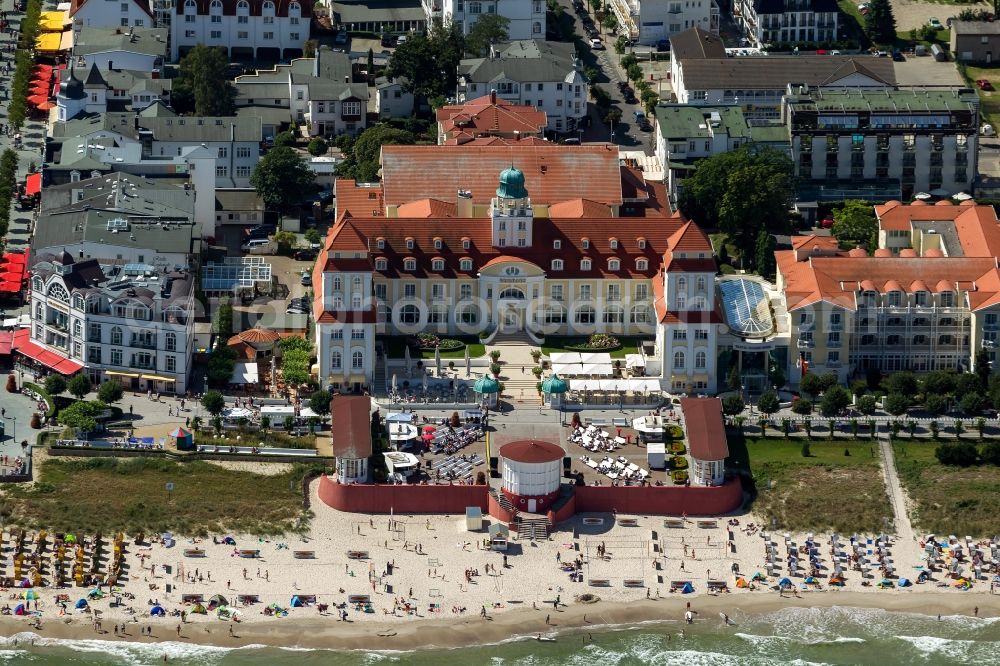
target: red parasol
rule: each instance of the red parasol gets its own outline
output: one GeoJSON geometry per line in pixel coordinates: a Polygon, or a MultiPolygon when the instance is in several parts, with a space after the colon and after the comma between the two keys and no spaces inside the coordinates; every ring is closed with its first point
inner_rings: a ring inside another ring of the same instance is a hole
{"type": "Polygon", "coordinates": [[[51,101],[46,101],[41,104],[38,104],[37,107],[39,110],[46,111],[50,110],[56,107],[55,103],[51,101]]]}
{"type": "Polygon", "coordinates": [[[422,437],[423,440],[428,442],[433,441],[434,437],[435,436],[431,433],[424,433],[422,437]]]}
{"type": "Polygon", "coordinates": [[[38,106],[48,101],[48,95],[32,95],[27,97],[27,101],[34,106],[38,106]]]}
{"type": "Polygon", "coordinates": [[[435,432],[437,428],[435,426],[431,425],[426,425],[421,429],[425,433],[431,433],[435,432]]]}

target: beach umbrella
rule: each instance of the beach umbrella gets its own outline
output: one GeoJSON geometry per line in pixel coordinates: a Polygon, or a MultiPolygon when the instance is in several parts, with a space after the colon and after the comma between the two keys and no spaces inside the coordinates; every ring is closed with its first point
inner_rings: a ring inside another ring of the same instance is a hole
{"type": "Polygon", "coordinates": [[[499,383],[494,378],[487,376],[482,376],[474,383],[473,388],[477,393],[484,394],[499,393],[499,383]]]}
{"type": "Polygon", "coordinates": [[[686,582],[682,588],[681,590],[682,594],[687,594],[692,593],[694,592],[694,588],[692,584],[690,582],[686,582]]]}
{"type": "Polygon", "coordinates": [[[432,433],[436,431],[436,426],[427,424],[429,425],[427,425],[423,426],[422,431],[425,433],[432,433]]]}
{"type": "Polygon", "coordinates": [[[150,610],[150,615],[157,617],[162,617],[166,615],[165,610],[160,606],[153,606],[150,610]]]}
{"type": "Polygon", "coordinates": [[[805,578],[804,582],[807,584],[816,584],[817,580],[813,576],[809,576],[805,578]]]}
{"type": "Polygon", "coordinates": [[[565,394],[568,388],[566,381],[560,378],[556,373],[542,381],[542,389],[544,393],[555,394],[565,394]]]}
{"type": "Polygon", "coordinates": [[[892,580],[885,578],[884,578],[880,581],[879,586],[884,587],[890,587],[894,586],[894,582],[892,580]]]}
{"type": "Polygon", "coordinates": [[[392,376],[391,383],[392,391],[394,394],[397,390],[397,381],[398,383],[397,375],[395,372],[392,376]]]}
{"type": "Polygon", "coordinates": [[[465,355],[466,374],[467,378],[471,373],[471,357],[470,350],[467,344],[464,351],[465,355]]]}
{"type": "Polygon", "coordinates": [[[47,101],[48,101],[48,96],[44,94],[40,95],[37,94],[26,97],[27,101],[34,106],[37,106],[47,101]]]}
{"type": "Polygon", "coordinates": [[[900,578],[898,584],[899,587],[908,587],[911,585],[911,581],[907,578],[900,578]]]}
{"type": "Polygon", "coordinates": [[[32,589],[29,589],[22,593],[22,598],[30,601],[40,599],[36,591],[32,589]]]}
{"type": "Polygon", "coordinates": [[[783,588],[786,587],[792,587],[792,581],[787,577],[782,577],[778,582],[778,586],[783,588]]]}
{"type": "Polygon", "coordinates": [[[440,347],[435,347],[435,360],[437,376],[440,378],[442,369],[442,362],[440,350],[440,347]]]}
{"type": "Polygon", "coordinates": [[[408,345],[405,346],[404,354],[405,364],[407,376],[411,376],[411,368],[412,364],[410,350],[408,345]]]}
{"type": "Polygon", "coordinates": [[[87,607],[88,603],[86,599],[81,598],[76,602],[74,607],[77,609],[82,609],[87,607]]]}

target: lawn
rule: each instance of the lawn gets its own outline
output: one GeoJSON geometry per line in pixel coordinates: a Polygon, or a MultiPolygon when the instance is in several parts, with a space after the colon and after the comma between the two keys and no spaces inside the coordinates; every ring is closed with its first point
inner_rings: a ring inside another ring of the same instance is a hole
{"type": "MultiPolygon", "coordinates": [[[[389,358],[405,358],[405,342],[406,336],[386,336],[378,338],[385,346],[389,358]]],[[[465,343],[471,358],[477,358],[485,356],[485,347],[475,336],[455,336],[448,338],[458,340],[465,343]]],[[[465,359],[465,348],[452,351],[441,350],[441,359],[465,359]]],[[[435,359],[434,349],[422,349],[419,358],[428,359],[435,359]]],[[[414,360],[419,357],[413,355],[414,360]]]]}
{"type": "Polygon", "coordinates": [[[941,465],[935,458],[934,451],[939,444],[928,442],[895,441],[894,446],[897,471],[912,503],[911,519],[915,527],[927,533],[984,536],[990,536],[1000,533],[1000,494],[996,493],[1000,485],[1000,467],[984,465],[965,468],[941,465]]]}
{"type": "Polygon", "coordinates": [[[732,433],[729,437],[730,456],[726,467],[749,471],[756,485],[757,495],[751,510],[765,520],[775,519],[774,529],[802,531],[875,532],[884,529],[884,517],[892,516],[876,452],[868,442],[831,442],[827,440],[809,441],[810,457],[802,457],[802,442],[782,439],[744,439],[732,433]]]}
{"type": "MultiPolygon", "coordinates": [[[[564,337],[551,335],[546,337],[545,343],[542,347],[543,354],[550,357],[552,353],[560,353],[571,351],[566,346],[585,345],[589,337],[564,337]]],[[[620,349],[608,352],[612,358],[624,359],[626,354],[637,353],[640,344],[651,339],[645,337],[615,336],[622,345],[620,349]]],[[[602,352],[595,349],[594,352],[602,352]]]]}
{"type": "Polygon", "coordinates": [[[290,472],[269,476],[233,471],[201,461],[182,463],[156,459],[87,458],[80,460],[47,460],[42,464],[39,481],[30,487],[9,485],[0,497],[0,517],[5,523],[40,529],[108,534],[117,531],[157,533],[167,530],[182,534],[220,533],[229,531],[263,535],[297,531],[303,528],[307,516],[303,509],[302,478],[313,467],[297,464],[290,472]],[[165,488],[168,482],[175,484],[169,498],[165,488]]]}
{"type": "Polygon", "coordinates": [[[968,85],[977,90],[980,98],[980,113],[982,121],[989,123],[996,129],[1000,120],[1000,65],[987,67],[967,66],[957,68],[964,77],[968,85]],[[975,82],[981,79],[989,80],[995,90],[991,91],[978,90],[975,82]]]}

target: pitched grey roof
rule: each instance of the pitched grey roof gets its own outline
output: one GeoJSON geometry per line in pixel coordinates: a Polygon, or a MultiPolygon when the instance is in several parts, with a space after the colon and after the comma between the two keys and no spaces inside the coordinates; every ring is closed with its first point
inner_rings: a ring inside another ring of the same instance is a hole
{"type": "Polygon", "coordinates": [[[762,56],[715,59],[689,59],[681,62],[684,87],[689,90],[732,89],[736,90],[777,89],[785,88],[789,83],[799,83],[818,86],[832,84],[837,80],[854,72],[873,78],[872,86],[896,86],[896,79],[892,60],[887,58],[836,56],[762,56]]]}
{"type": "Polygon", "coordinates": [[[261,123],[259,118],[238,116],[236,117],[143,117],[139,119],[140,128],[150,131],[155,141],[193,142],[230,141],[228,140],[257,142],[261,141],[261,123]]]}
{"type": "Polygon", "coordinates": [[[467,59],[461,61],[458,69],[459,75],[471,82],[483,83],[504,78],[515,81],[563,81],[577,68],[573,44],[562,44],[543,42],[539,40],[520,40],[496,47],[492,57],[467,59]]]}
{"type": "Polygon", "coordinates": [[[216,189],[216,196],[215,209],[219,211],[243,211],[248,210],[263,211],[265,207],[263,201],[260,196],[255,190],[245,189],[216,189]]]}
{"type": "Polygon", "coordinates": [[[952,33],[959,36],[964,35],[996,35],[1000,34],[1000,23],[994,21],[990,22],[982,21],[952,21],[951,28],[952,33]]]}
{"type": "Polygon", "coordinates": [[[166,57],[168,50],[167,38],[169,30],[162,28],[131,28],[132,35],[120,28],[104,28],[84,26],[79,32],[74,45],[73,54],[78,57],[100,52],[121,51],[155,56],[166,57]]]}
{"type": "Polygon", "coordinates": [[[335,23],[341,24],[371,22],[381,22],[412,21],[427,22],[427,16],[419,0],[366,0],[362,2],[331,2],[331,9],[336,19],[335,23]]]}
{"type": "Polygon", "coordinates": [[[691,58],[701,59],[708,58],[722,58],[726,57],[725,47],[720,37],[698,27],[695,27],[675,34],[669,39],[671,51],[671,58],[675,60],[685,60],[691,58]]]}

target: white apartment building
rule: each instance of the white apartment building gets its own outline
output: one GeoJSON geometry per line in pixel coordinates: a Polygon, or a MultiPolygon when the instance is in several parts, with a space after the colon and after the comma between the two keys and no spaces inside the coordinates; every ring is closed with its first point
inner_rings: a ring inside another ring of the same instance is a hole
{"type": "Polygon", "coordinates": [[[175,11],[170,28],[171,58],[176,62],[189,49],[199,44],[224,48],[231,59],[241,58],[274,62],[300,57],[303,53],[304,43],[308,40],[313,8],[313,0],[176,0],[175,11]]]}
{"type": "Polygon", "coordinates": [[[643,45],[654,45],[688,29],[698,28],[714,34],[719,33],[719,8],[714,0],[609,0],[608,4],[618,21],[621,33],[643,45]]]}
{"type": "Polygon", "coordinates": [[[745,37],[753,47],[773,43],[800,44],[814,44],[839,40],[838,29],[839,9],[836,0],[737,0],[735,16],[743,28],[745,37]]]}
{"type": "Polygon", "coordinates": [[[441,17],[445,23],[453,23],[461,28],[466,35],[481,15],[496,14],[509,18],[508,37],[513,40],[544,39],[546,34],[546,4],[544,0],[424,0],[423,5],[428,14],[428,21],[435,17],[438,2],[441,6],[441,17]]]}
{"type": "Polygon", "coordinates": [[[162,271],[151,265],[118,262],[102,263],[95,259],[76,260],[66,251],[58,255],[46,254],[38,255],[31,270],[30,302],[31,314],[30,344],[22,347],[18,352],[51,367],[63,358],[73,362],[62,367],[74,368],[79,364],[95,384],[114,378],[132,390],[150,390],[163,393],[184,393],[188,388],[191,363],[195,307],[193,275],[186,271],[162,271]]]}
{"type": "Polygon", "coordinates": [[[574,45],[539,40],[521,40],[495,46],[488,57],[462,60],[459,66],[459,76],[456,97],[459,104],[488,95],[495,91],[499,98],[515,104],[533,106],[546,114],[549,130],[557,132],[573,131],[580,120],[587,115],[589,92],[589,84],[576,57],[574,45]]]}
{"type": "Polygon", "coordinates": [[[138,27],[120,28],[91,27],[85,26],[74,32],[74,40],[71,59],[75,67],[88,69],[95,64],[100,71],[115,69],[126,69],[152,72],[161,70],[169,51],[168,43],[169,31],[165,28],[146,28],[138,27]]]}
{"type": "Polygon", "coordinates": [[[102,27],[106,28],[125,27],[152,27],[156,24],[148,0],[118,0],[113,3],[109,0],[74,0],[70,5],[69,15],[72,20],[74,32],[84,27],[102,27]]]}

